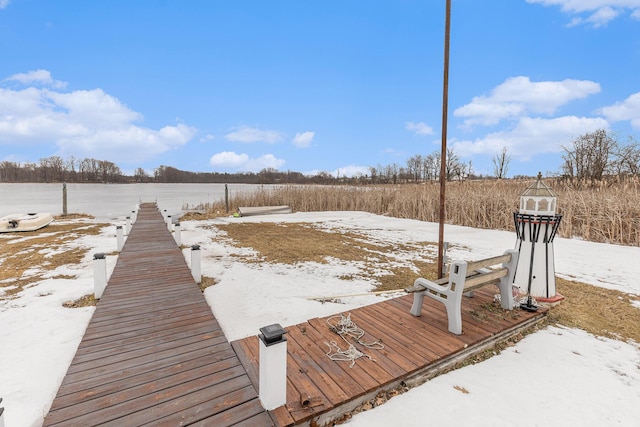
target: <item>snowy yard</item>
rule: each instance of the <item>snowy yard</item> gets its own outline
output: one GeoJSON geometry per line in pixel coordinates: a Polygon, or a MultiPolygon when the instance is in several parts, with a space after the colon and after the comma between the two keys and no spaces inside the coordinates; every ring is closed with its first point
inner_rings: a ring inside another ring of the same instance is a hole
{"type": "MultiPolygon", "coordinates": [[[[357,426],[479,425],[483,426],[518,425],[637,425],[640,418],[640,349],[638,344],[595,337],[577,329],[551,327],[531,335],[489,360],[440,376],[372,410],[356,415],[348,424],[357,426]]],[[[256,334],[260,327],[273,323],[292,325],[314,317],[349,311],[353,308],[378,301],[382,297],[364,296],[341,299],[342,304],[324,304],[306,299],[312,296],[345,294],[345,281],[340,277],[357,270],[358,266],[342,262],[289,264],[245,263],[236,255],[248,251],[230,245],[212,225],[225,223],[266,221],[311,223],[340,232],[356,231],[374,238],[394,242],[437,241],[437,224],[391,218],[358,212],[325,212],[240,218],[228,217],[199,222],[182,222],[182,242],[187,245],[200,244],[203,250],[202,272],[218,283],[206,289],[205,296],[230,341],[256,334]]],[[[26,288],[14,298],[0,300],[0,394],[6,427],[28,427],[41,425],[90,318],[93,308],[63,308],[62,303],[93,292],[92,254],[98,252],[113,253],[116,246],[114,226],[105,228],[100,235],[79,238],[72,245],[88,250],[80,265],[68,265],[46,273],[37,284],[26,288]]],[[[559,276],[640,296],[640,248],[618,246],[555,238],[556,271],[559,276]]],[[[515,244],[515,233],[447,226],[444,238],[455,246],[449,254],[453,259],[477,259],[501,253],[515,244]]],[[[348,293],[368,292],[374,285],[364,279],[348,282],[348,293]]],[[[117,257],[111,254],[107,259],[109,270],[114,267],[117,257]]],[[[2,239],[16,239],[5,234],[2,239]]]]}

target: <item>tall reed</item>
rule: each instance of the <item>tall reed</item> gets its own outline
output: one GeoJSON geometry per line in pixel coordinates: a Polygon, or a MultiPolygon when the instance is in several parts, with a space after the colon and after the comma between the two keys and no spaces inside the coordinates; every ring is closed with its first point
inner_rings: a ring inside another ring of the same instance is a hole
{"type": "MultiPolygon", "coordinates": [[[[316,211],[364,211],[376,214],[434,222],[439,221],[439,185],[435,183],[373,186],[307,186],[291,185],[263,188],[257,191],[230,194],[231,207],[288,205],[295,211],[303,212],[316,211]]],[[[559,236],[578,238],[591,241],[613,243],[636,246],[640,245],[640,186],[637,181],[624,182],[576,189],[561,182],[553,182],[553,188],[558,194],[558,212],[564,216],[559,231],[559,236]]],[[[520,195],[532,181],[495,180],[447,183],[446,192],[446,223],[479,228],[509,230],[514,229],[512,213],[518,209],[520,195]]],[[[199,207],[217,210],[223,209],[225,203],[221,201],[208,206],[199,207]]]]}

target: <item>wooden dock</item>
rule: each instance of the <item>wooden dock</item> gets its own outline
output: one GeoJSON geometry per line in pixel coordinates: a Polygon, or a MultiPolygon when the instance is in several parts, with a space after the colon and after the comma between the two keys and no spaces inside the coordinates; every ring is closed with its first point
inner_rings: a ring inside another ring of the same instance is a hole
{"type": "Polygon", "coordinates": [[[109,281],[44,423],[45,426],[89,426],[98,425],[131,426],[149,425],[260,426],[327,425],[383,391],[404,384],[417,384],[446,370],[468,357],[542,320],[546,314],[544,308],[535,313],[518,310],[504,312],[494,300],[495,288],[488,287],[478,290],[473,298],[463,298],[463,335],[449,334],[444,306],[429,298],[425,299],[421,317],[410,316],[411,294],[343,313],[365,331],[364,342],[382,341],[384,348],[379,350],[355,346],[369,356],[357,359],[351,368],[349,362],[331,360],[327,355],[329,342],[334,341],[344,349],[348,345],[329,328],[336,318],[317,318],[287,328],[287,400],[285,405],[267,413],[256,396],[259,382],[258,338],[254,336],[229,343],[195,282],[179,248],[175,244],[155,204],[143,204],[109,281]]]}
{"type": "Polygon", "coordinates": [[[167,229],[162,216],[154,204],[143,204],[106,288],[44,422],[44,426],[91,426],[100,425],[129,426],[152,425],[157,426],[198,425],[219,426],[242,425],[252,426],[273,425],[271,418],[261,405],[254,386],[221,329],[193,278],[181,252],[167,229]]]}
{"type": "MultiPolygon", "coordinates": [[[[342,313],[366,332],[362,340],[368,343],[380,340],[385,348],[381,350],[370,349],[355,343],[356,347],[369,357],[358,358],[352,368],[349,361],[333,361],[327,355],[329,342],[334,341],[344,350],[349,346],[329,326],[329,322],[335,324],[340,318],[316,318],[304,323],[287,328],[287,404],[270,413],[278,426],[305,425],[327,425],[362,404],[376,397],[379,392],[392,389],[401,384],[415,385],[441,373],[474,354],[486,349],[543,319],[546,314],[546,308],[532,314],[518,309],[511,312],[502,310],[498,302],[493,301],[497,287],[490,286],[476,291],[474,298],[463,298],[463,334],[458,336],[448,332],[447,318],[443,305],[429,298],[425,299],[421,317],[409,315],[413,296],[407,295],[342,313]]],[[[231,343],[248,371],[253,384],[257,387],[259,367],[257,337],[250,337],[231,343]]]]}

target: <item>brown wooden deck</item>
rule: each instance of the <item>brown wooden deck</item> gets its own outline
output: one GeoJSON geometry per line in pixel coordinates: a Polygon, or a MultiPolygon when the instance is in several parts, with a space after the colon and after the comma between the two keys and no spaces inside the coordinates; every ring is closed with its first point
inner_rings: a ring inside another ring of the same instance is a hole
{"type": "MultiPolygon", "coordinates": [[[[350,311],[350,319],[366,332],[363,341],[370,342],[380,339],[385,346],[384,350],[371,350],[355,345],[371,358],[361,357],[351,369],[350,362],[330,360],[326,354],[329,349],[327,342],[335,341],[344,349],[347,345],[341,338],[330,330],[326,318],[316,318],[304,323],[287,328],[287,404],[270,413],[279,426],[303,424],[323,426],[375,396],[380,391],[390,389],[402,383],[417,384],[441,372],[468,357],[494,344],[543,319],[546,314],[545,308],[532,314],[518,309],[511,312],[503,311],[493,299],[497,287],[489,286],[475,292],[474,298],[463,298],[463,334],[459,336],[449,333],[444,306],[429,298],[425,299],[421,317],[415,317],[409,314],[413,296],[407,295],[350,311]],[[306,399],[311,405],[302,405],[306,399]]],[[[249,373],[252,382],[257,389],[259,368],[258,353],[258,339],[254,336],[231,343],[249,373]]]]}
{"type": "Polygon", "coordinates": [[[43,425],[85,426],[102,425],[132,426],[147,425],[161,426],[194,425],[222,426],[235,425],[265,426],[274,424],[257,399],[256,389],[222,331],[194,280],[180,250],[175,243],[155,205],[143,203],[111,277],[43,425]]]}

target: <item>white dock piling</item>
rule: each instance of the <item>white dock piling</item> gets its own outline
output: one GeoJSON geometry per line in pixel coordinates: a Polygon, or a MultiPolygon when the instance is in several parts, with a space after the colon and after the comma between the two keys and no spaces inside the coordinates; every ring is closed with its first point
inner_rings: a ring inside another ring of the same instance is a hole
{"type": "Polygon", "coordinates": [[[192,245],[191,250],[191,266],[192,274],[196,283],[200,284],[202,276],[201,275],[201,260],[200,245],[192,245]]]}
{"type": "Polygon", "coordinates": [[[259,397],[265,409],[272,410],[286,403],[287,359],[287,349],[285,331],[278,323],[260,328],[259,341],[259,397]]]}
{"type": "Polygon", "coordinates": [[[100,299],[105,289],[107,284],[106,263],[106,255],[103,253],[96,253],[93,258],[94,260],[94,295],[96,299],[100,299]]]}
{"type": "Polygon", "coordinates": [[[119,226],[116,226],[117,249],[118,252],[121,252],[123,248],[124,242],[124,237],[123,228],[121,225],[117,225],[119,226]]]}
{"type": "Polygon", "coordinates": [[[175,225],[174,230],[174,237],[177,245],[180,246],[181,246],[181,229],[180,224],[178,221],[175,225]]]}

